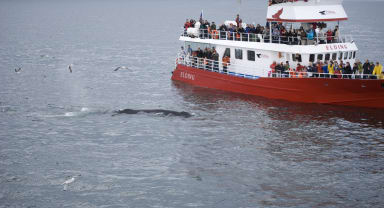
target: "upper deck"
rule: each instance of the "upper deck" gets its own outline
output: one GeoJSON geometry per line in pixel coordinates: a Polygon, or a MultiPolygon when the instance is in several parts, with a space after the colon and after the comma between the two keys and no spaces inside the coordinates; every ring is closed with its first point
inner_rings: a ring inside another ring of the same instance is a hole
{"type": "Polygon", "coordinates": [[[348,17],[342,5],[342,0],[274,0],[269,3],[267,15],[267,21],[272,22],[321,22],[340,21],[347,20],[348,17]]]}
{"type": "Polygon", "coordinates": [[[240,33],[218,30],[217,33],[210,33],[206,30],[198,30],[197,35],[189,34],[185,32],[179,37],[181,41],[219,45],[244,48],[257,49],[269,51],[292,53],[329,53],[336,52],[357,51],[358,49],[353,40],[351,35],[337,36],[331,36],[327,38],[320,45],[320,39],[317,35],[314,39],[313,44],[307,44],[303,45],[301,44],[302,40],[297,36],[271,36],[262,34],[244,33],[240,33]]]}

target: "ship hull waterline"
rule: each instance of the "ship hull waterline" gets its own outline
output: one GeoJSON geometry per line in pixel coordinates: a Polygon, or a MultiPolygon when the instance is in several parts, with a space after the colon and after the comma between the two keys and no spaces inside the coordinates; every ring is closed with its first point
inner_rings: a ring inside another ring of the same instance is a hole
{"type": "Polygon", "coordinates": [[[293,102],[326,104],[337,105],[375,108],[384,108],[384,80],[364,79],[304,78],[264,78],[252,79],[235,76],[196,68],[178,64],[173,72],[172,80],[184,82],[192,85],[214,89],[264,97],[272,99],[279,99],[293,102]]]}

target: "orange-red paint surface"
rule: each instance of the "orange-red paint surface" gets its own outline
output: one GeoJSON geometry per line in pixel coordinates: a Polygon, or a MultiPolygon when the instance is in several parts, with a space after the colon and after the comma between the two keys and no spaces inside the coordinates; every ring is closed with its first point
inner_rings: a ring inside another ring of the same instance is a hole
{"type": "Polygon", "coordinates": [[[329,104],[379,108],[384,108],[384,80],[358,79],[341,79],[319,78],[265,78],[251,79],[198,69],[178,64],[172,76],[172,80],[180,81],[194,85],[209,88],[239,93],[260,96],[275,99],[280,99],[295,102],[329,104]]]}

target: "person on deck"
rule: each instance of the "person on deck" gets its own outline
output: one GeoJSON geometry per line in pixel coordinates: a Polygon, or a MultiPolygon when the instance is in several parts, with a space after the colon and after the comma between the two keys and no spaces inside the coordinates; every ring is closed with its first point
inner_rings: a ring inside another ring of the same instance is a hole
{"type": "Polygon", "coordinates": [[[333,32],[334,39],[334,43],[338,43],[339,41],[339,30],[338,26],[335,26],[335,30],[333,32]]]}
{"type": "Polygon", "coordinates": [[[276,69],[276,64],[277,66],[276,61],[272,61],[274,62],[270,65],[271,72],[270,70],[270,75],[272,75],[272,77],[275,77],[276,69]]]}
{"type": "Polygon", "coordinates": [[[224,56],[222,59],[223,67],[223,72],[227,72],[228,70],[227,69],[230,64],[230,58],[228,56],[224,56]]]}
{"type": "Polygon", "coordinates": [[[187,51],[187,55],[190,56],[192,55],[193,51],[190,45],[188,45],[187,51]]]}
{"type": "Polygon", "coordinates": [[[212,51],[213,51],[212,55],[213,65],[213,70],[217,72],[219,71],[219,65],[218,60],[219,62],[219,56],[216,50],[213,48],[212,51]]]}
{"type": "Polygon", "coordinates": [[[334,78],[342,78],[342,73],[343,67],[342,62],[339,64],[338,65],[336,60],[335,62],[334,67],[334,78]]]}
{"type": "Polygon", "coordinates": [[[322,66],[322,70],[324,74],[323,73],[324,77],[329,77],[328,72],[329,74],[328,69],[328,61],[325,61],[324,65],[322,66]]]}
{"type": "Polygon", "coordinates": [[[376,62],[376,66],[375,66],[373,71],[372,74],[375,75],[376,75],[377,79],[383,79],[382,73],[383,71],[383,66],[378,62],[376,62]]]}
{"type": "Polygon", "coordinates": [[[333,61],[330,61],[329,65],[328,66],[328,73],[329,73],[331,78],[334,78],[334,72],[335,66],[333,61]]]}
{"type": "Polygon", "coordinates": [[[367,59],[363,66],[363,75],[364,73],[363,79],[367,79],[369,77],[366,75],[370,74],[370,70],[369,69],[370,67],[369,60],[367,59]]]}
{"type": "Polygon", "coordinates": [[[322,26],[321,28],[320,26],[319,31],[317,34],[318,40],[320,45],[321,44],[325,44],[326,34],[324,32],[322,26]]]}
{"type": "Polygon", "coordinates": [[[306,38],[307,36],[307,44],[309,45],[313,45],[314,43],[314,31],[312,27],[312,25],[311,25],[309,30],[308,30],[307,34],[306,38]]]}
{"type": "Polygon", "coordinates": [[[187,55],[186,51],[185,51],[183,46],[181,46],[181,49],[179,53],[179,61],[183,61],[182,62],[186,59],[185,58],[187,55]]]}
{"type": "Polygon", "coordinates": [[[352,68],[349,62],[347,62],[345,67],[344,70],[343,74],[345,74],[347,75],[342,78],[347,78],[351,79],[352,77],[351,75],[353,71],[352,72],[352,68]]]}
{"type": "Polygon", "coordinates": [[[327,44],[332,43],[333,37],[333,31],[332,33],[331,29],[329,29],[326,34],[327,38],[327,43],[329,43],[327,44]]]}
{"type": "Polygon", "coordinates": [[[373,62],[370,62],[369,69],[369,74],[371,74],[370,77],[372,79],[376,79],[377,77],[373,75],[373,73],[375,66],[373,62]]]}
{"type": "Polygon", "coordinates": [[[358,64],[359,63],[355,62],[352,68],[352,74],[356,75],[355,76],[355,78],[357,78],[357,74],[359,74],[358,69],[358,64]]]}
{"type": "Polygon", "coordinates": [[[238,13],[235,20],[235,21],[237,25],[235,26],[239,27],[241,23],[241,20],[238,13]]]}

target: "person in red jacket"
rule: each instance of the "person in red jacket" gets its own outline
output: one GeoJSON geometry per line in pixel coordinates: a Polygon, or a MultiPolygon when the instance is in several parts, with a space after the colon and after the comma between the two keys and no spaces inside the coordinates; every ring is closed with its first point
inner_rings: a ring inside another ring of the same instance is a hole
{"type": "Polygon", "coordinates": [[[270,66],[271,69],[270,74],[272,74],[273,78],[276,74],[275,75],[276,71],[276,61],[274,61],[270,66]]]}
{"type": "Polygon", "coordinates": [[[326,34],[327,38],[327,43],[332,43],[333,39],[333,31],[332,33],[331,29],[329,29],[326,34]]]}

